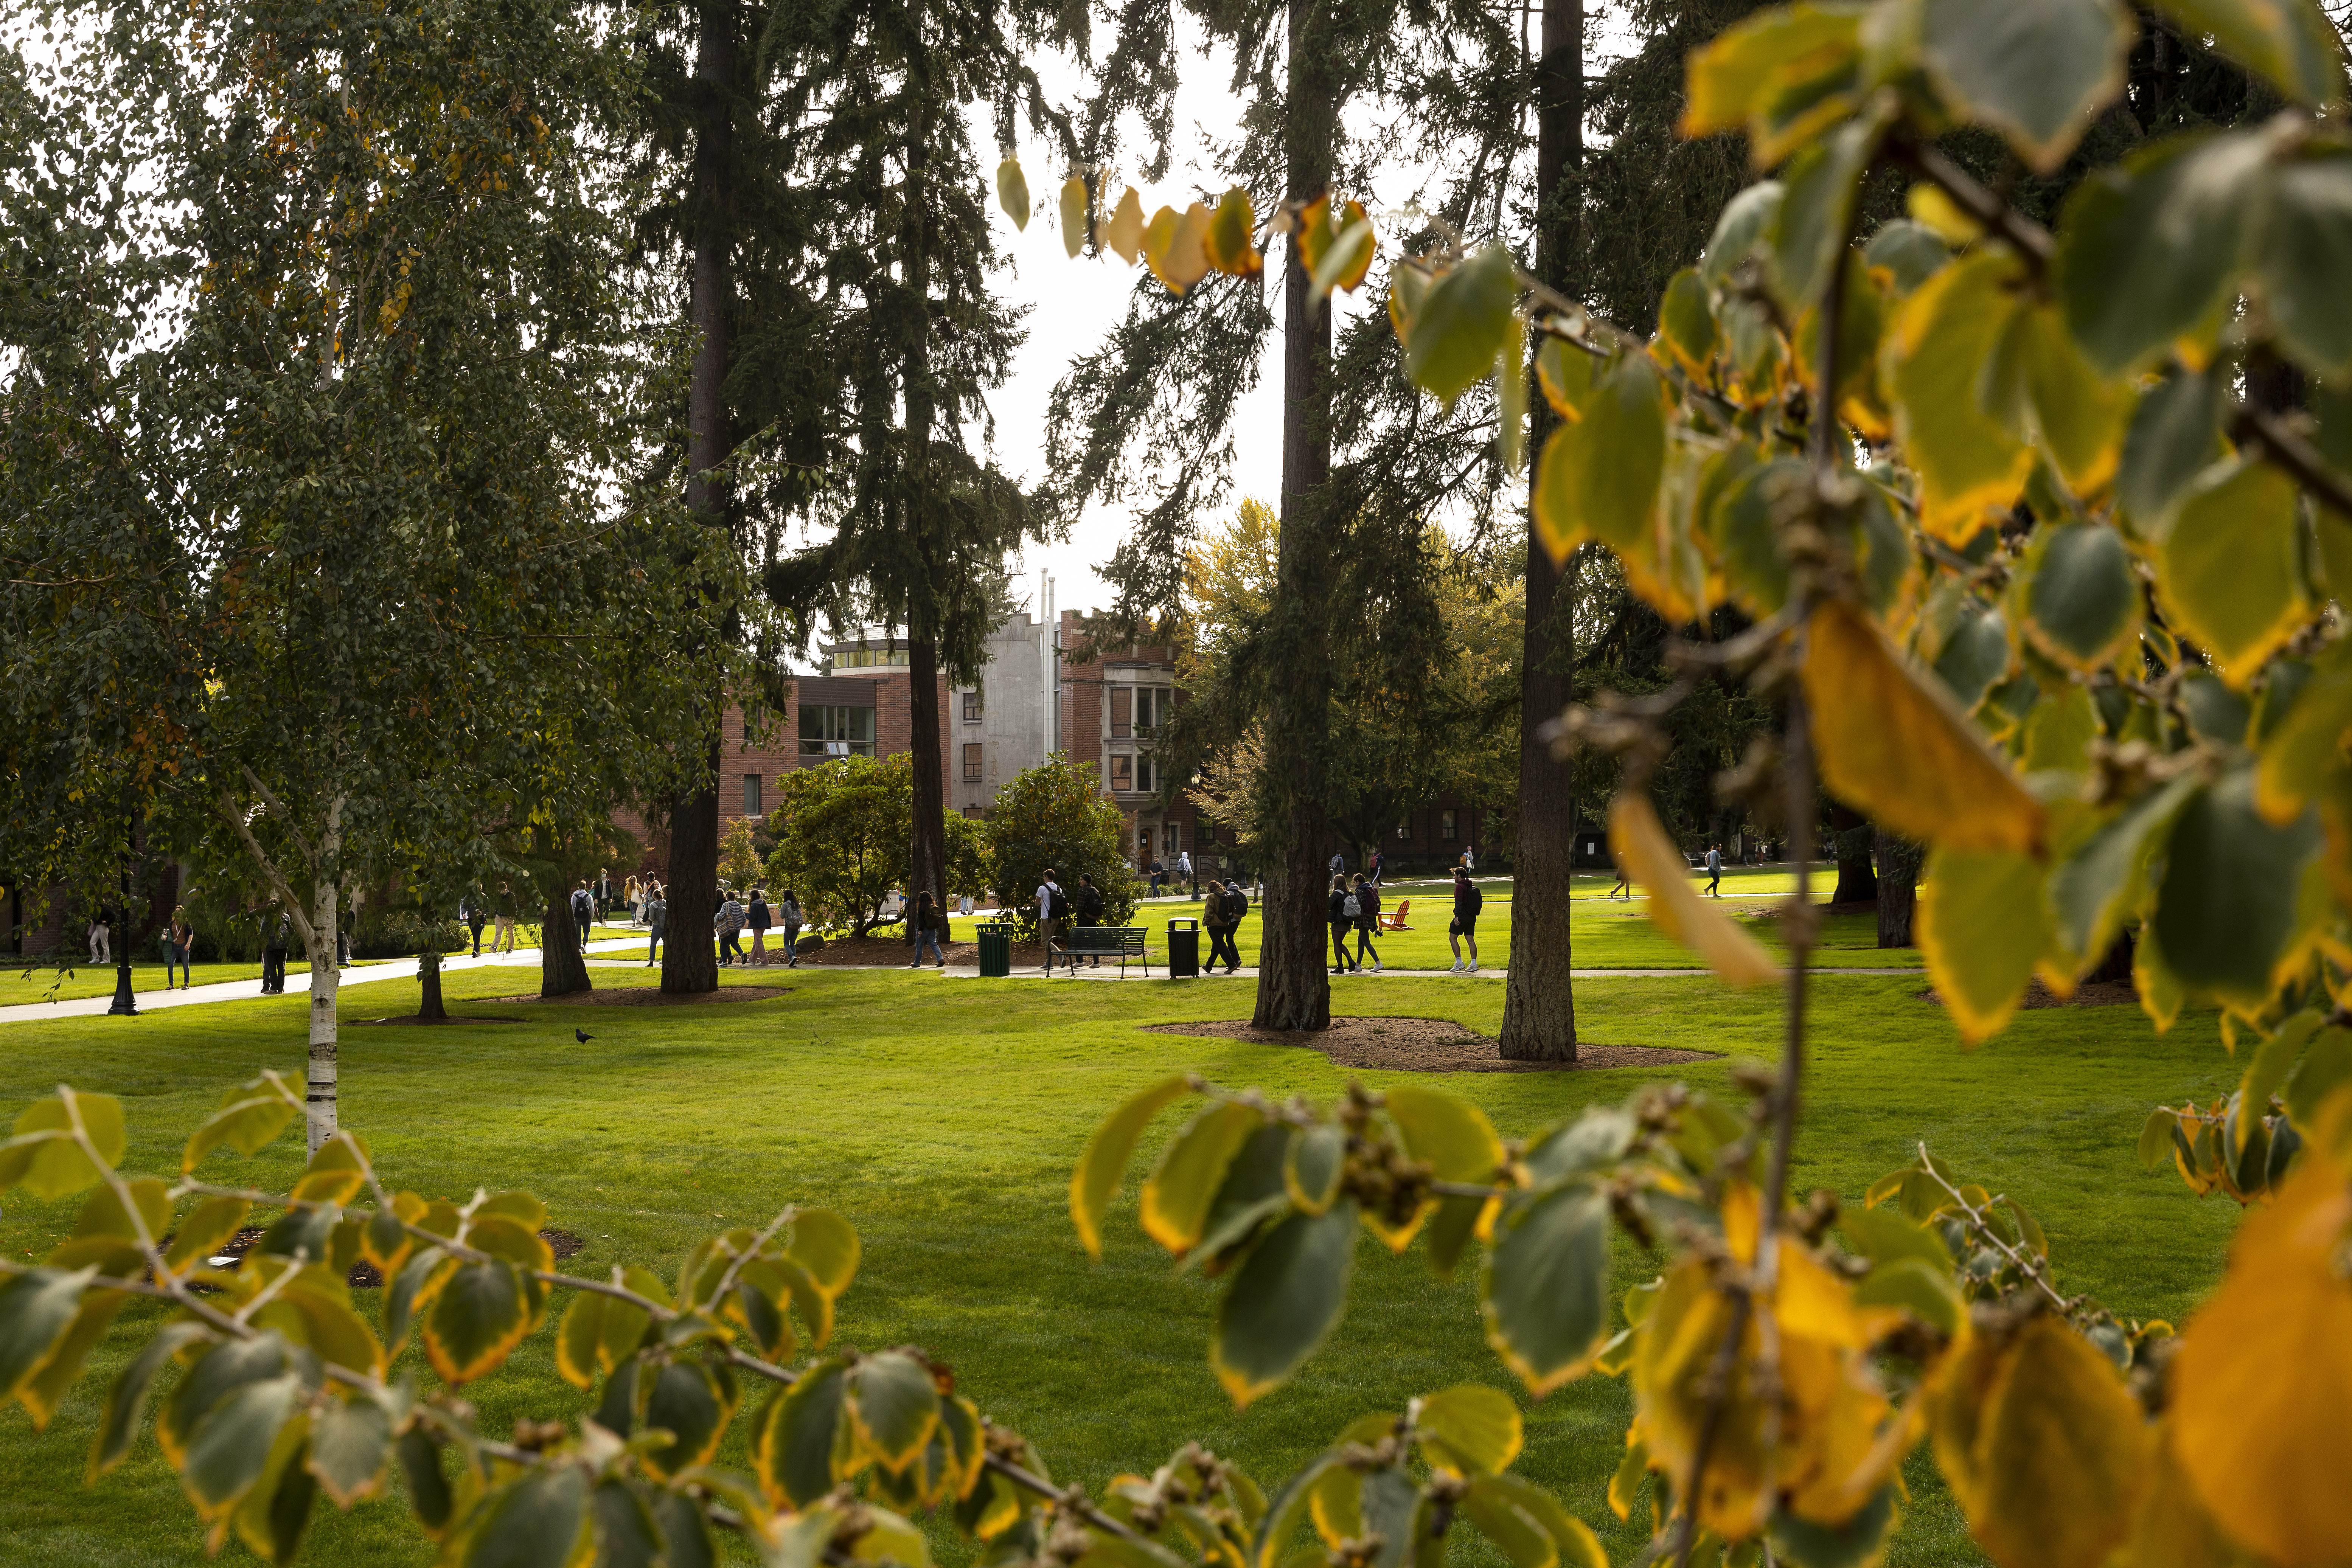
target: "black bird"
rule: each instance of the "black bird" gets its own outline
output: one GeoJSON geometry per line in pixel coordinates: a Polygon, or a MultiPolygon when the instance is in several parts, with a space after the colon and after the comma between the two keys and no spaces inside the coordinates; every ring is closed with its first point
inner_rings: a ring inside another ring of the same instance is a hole
{"type": "Polygon", "coordinates": [[[584,1044],[589,1043],[594,1037],[576,1028],[574,1031],[576,1040],[580,1043],[584,1044]]]}

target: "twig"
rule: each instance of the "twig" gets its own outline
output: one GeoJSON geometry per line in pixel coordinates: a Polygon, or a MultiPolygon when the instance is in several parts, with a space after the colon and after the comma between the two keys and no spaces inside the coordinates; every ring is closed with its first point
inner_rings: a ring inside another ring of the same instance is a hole
{"type": "Polygon", "coordinates": [[[2019,213],[1999,194],[1980,183],[1937,149],[1903,136],[1890,139],[1887,154],[1944,192],[1966,214],[2004,239],[2039,271],[2046,271],[2054,258],[2054,241],[2047,228],[2019,213]]]}
{"type": "Polygon", "coordinates": [[[1925,1141],[1917,1145],[1921,1161],[1920,1169],[1937,1184],[1959,1208],[1970,1231],[1980,1240],[2002,1255],[2021,1275],[2032,1281],[2056,1308],[2071,1316],[2076,1312],[2079,1302],[2062,1294],[2046,1277],[2046,1262],[2038,1257],[2029,1257],[2001,1237],[1990,1222],[1987,1214],[1969,1203],[1956,1186],[1932,1166],[1925,1141]]]}

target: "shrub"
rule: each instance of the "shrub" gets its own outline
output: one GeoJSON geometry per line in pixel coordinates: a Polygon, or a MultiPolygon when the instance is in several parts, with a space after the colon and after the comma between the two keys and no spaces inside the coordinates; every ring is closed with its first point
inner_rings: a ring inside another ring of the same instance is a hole
{"type": "Polygon", "coordinates": [[[1019,773],[999,794],[993,813],[985,825],[995,877],[1009,917],[1026,934],[1035,928],[1034,892],[1050,866],[1066,892],[1075,888],[1081,874],[1091,875],[1106,899],[1105,923],[1124,924],[1132,916],[1139,888],[1125,854],[1123,820],[1118,809],[1100,793],[1097,768],[1072,763],[1059,752],[1044,764],[1019,773]]]}

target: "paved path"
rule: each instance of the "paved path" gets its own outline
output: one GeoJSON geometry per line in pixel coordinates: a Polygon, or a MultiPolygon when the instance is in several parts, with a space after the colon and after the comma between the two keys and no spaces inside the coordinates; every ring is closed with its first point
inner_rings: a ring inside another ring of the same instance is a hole
{"type": "MultiPolygon", "coordinates": [[[[260,980],[254,978],[138,995],[140,1012],[261,998],[260,980]]],[[[0,1007],[0,1025],[105,1015],[113,999],[109,996],[0,1007]]],[[[528,973],[536,985],[539,951],[524,947],[508,955],[444,957],[444,975],[478,968],[510,968],[528,973]]],[[[393,960],[355,966],[342,972],[338,991],[382,980],[415,978],[415,969],[408,960],[393,960]]],[[[1575,979],[1704,977],[1706,969],[1685,968],[1588,968],[1570,971],[1575,979]]],[[[1811,973],[1828,976],[1896,977],[1923,975],[1917,967],[1817,967],[1811,973]]],[[[1452,970],[1389,968],[1376,974],[1364,970],[1361,977],[1374,979],[1453,977],[1452,970]]],[[[643,951],[643,938],[604,939],[588,945],[590,955],[643,951]]],[[[1123,977],[1116,965],[1080,967],[1076,978],[1113,982],[1123,977]]],[[[895,965],[864,966],[809,964],[807,970],[891,972],[907,967],[895,965]]],[[[589,956],[591,967],[645,967],[643,959],[589,956]]],[[[289,968],[288,997],[304,994],[307,969],[289,968]]],[[[1214,980],[1255,980],[1259,970],[1247,965],[1230,976],[1220,973],[1203,977],[1214,980]]],[[[975,967],[952,966],[940,972],[947,978],[980,979],[975,967]]],[[[1502,980],[1508,971],[1488,967],[1463,978],[1502,980]]],[[[1033,966],[1016,967],[1010,978],[1037,980],[1046,978],[1033,966]]],[[[1124,977],[1139,981],[1147,977],[1141,968],[1131,964],[1124,977]]],[[[1150,978],[1168,978],[1164,966],[1156,963],[1150,978]]],[[[767,965],[760,973],[782,974],[782,965],[767,965]]],[[[1052,978],[1066,981],[1071,973],[1059,968],[1052,978]]]]}

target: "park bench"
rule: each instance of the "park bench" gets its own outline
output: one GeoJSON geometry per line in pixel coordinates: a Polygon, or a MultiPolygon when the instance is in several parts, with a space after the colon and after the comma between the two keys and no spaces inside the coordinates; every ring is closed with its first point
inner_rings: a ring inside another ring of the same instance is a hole
{"type": "Polygon", "coordinates": [[[1412,929],[1406,923],[1406,916],[1410,907],[1411,899],[1401,900],[1393,912],[1381,915],[1380,918],[1381,929],[1391,931],[1405,931],[1412,929]]]}
{"type": "Polygon", "coordinates": [[[1126,964],[1131,958],[1141,961],[1149,977],[1149,957],[1144,945],[1145,930],[1139,927],[1094,926],[1072,926],[1066,935],[1064,953],[1056,956],[1066,958],[1074,976],[1079,958],[1118,957],[1122,977],[1126,964]]]}

